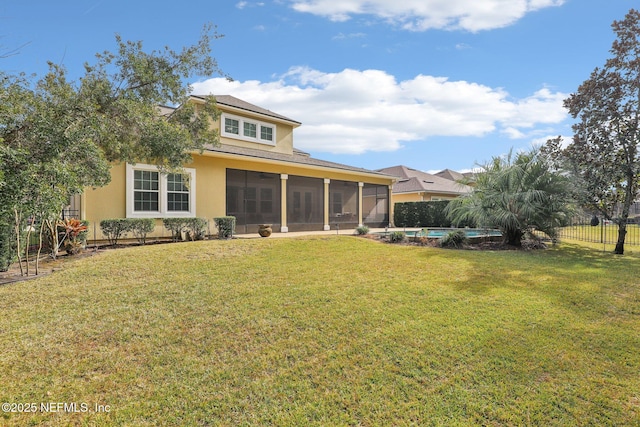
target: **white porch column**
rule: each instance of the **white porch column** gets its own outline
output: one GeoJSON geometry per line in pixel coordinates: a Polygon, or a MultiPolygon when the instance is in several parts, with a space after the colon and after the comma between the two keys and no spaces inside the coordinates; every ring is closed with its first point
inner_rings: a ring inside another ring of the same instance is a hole
{"type": "Polygon", "coordinates": [[[362,182],[358,182],[358,226],[361,227],[363,226],[363,189],[364,183],[362,182]]]}
{"type": "Polygon", "coordinates": [[[329,213],[329,189],[330,179],[324,179],[324,225],[323,229],[326,231],[331,230],[330,226],[329,221],[330,218],[329,213]]]}
{"type": "Polygon", "coordinates": [[[393,185],[389,185],[388,190],[388,213],[389,217],[388,222],[388,226],[391,227],[393,226],[393,218],[394,204],[392,198],[392,191],[393,185]]]}
{"type": "Polygon", "coordinates": [[[287,218],[287,186],[288,174],[280,174],[281,182],[281,228],[280,232],[284,233],[288,233],[287,218]]]}

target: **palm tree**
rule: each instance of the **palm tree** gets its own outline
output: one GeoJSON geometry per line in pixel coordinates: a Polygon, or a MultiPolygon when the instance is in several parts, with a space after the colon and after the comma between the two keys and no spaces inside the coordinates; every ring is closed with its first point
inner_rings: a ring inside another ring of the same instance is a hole
{"type": "Polygon", "coordinates": [[[569,182],[566,177],[554,171],[549,160],[536,149],[529,152],[519,153],[514,158],[511,153],[505,157],[494,157],[492,161],[482,166],[481,172],[477,174],[476,184],[472,192],[450,202],[447,208],[447,214],[455,225],[465,221],[472,221],[478,226],[499,228],[503,235],[505,243],[515,246],[521,246],[522,237],[534,230],[542,231],[554,240],[557,236],[557,229],[566,223],[570,213],[569,182]]]}

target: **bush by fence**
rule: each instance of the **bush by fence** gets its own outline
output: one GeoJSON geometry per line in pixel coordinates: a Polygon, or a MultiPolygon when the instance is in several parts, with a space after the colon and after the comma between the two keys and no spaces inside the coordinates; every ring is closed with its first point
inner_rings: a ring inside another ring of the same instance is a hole
{"type": "MultiPolygon", "coordinates": [[[[444,201],[399,202],[394,204],[394,224],[398,227],[430,227],[447,228],[452,226],[451,222],[447,217],[444,211],[449,202],[448,199],[444,201]]],[[[473,227],[474,224],[465,223],[457,225],[461,227],[468,226],[473,227]]]]}

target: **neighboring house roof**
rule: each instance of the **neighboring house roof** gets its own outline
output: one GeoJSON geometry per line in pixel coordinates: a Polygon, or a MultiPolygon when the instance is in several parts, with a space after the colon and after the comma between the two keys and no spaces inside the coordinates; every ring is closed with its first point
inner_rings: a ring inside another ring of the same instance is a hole
{"type": "Polygon", "coordinates": [[[454,181],[459,181],[462,179],[464,179],[464,175],[462,173],[448,169],[445,169],[441,171],[436,173],[435,175],[447,179],[454,181]]]}
{"type": "MultiPolygon", "coordinates": [[[[294,128],[302,124],[297,121],[276,113],[267,109],[263,108],[229,95],[215,95],[216,104],[250,112],[256,114],[258,114],[283,121],[289,122],[294,125],[294,128]]],[[[201,99],[203,100],[206,96],[196,95],[192,95],[193,98],[201,99]]]]}
{"type": "Polygon", "coordinates": [[[399,178],[393,186],[393,193],[404,193],[423,192],[447,194],[464,194],[472,191],[472,188],[466,185],[460,184],[450,179],[445,178],[400,165],[387,168],[379,169],[376,171],[395,176],[399,178]]]}
{"type": "Polygon", "coordinates": [[[435,175],[447,179],[458,182],[461,181],[465,181],[474,180],[474,173],[472,172],[462,173],[448,169],[445,169],[441,171],[436,173],[435,175]]]}
{"type": "Polygon", "coordinates": [[[223,144],[216,146],[209,146],[204,149],[206,151],[237,156],[249,157],[273,161],[280,161],[308,166],[337,169],[346,171],[379,176],[380,177],[392,178],[393,176],[383,172],[370,170],[328,161],[318,159],[311,157],[308,153],[295,149],[292,154],[283,153],[223,144]]]}

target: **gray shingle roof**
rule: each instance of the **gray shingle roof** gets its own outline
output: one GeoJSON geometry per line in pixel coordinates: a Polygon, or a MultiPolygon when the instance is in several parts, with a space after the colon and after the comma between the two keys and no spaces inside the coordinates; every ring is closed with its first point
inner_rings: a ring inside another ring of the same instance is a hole
{"type": "MultiPolygon", "coordinates": [[[[237,98],[230,95],[215,95],[214,97],[218,105],[227,106],[247,111],[248,112],[255,113],[289,122],[296,125],[300,125],[301,123],[297,121],[276,113],[264,108],[260,107],[237,98]]],[[[204,96],[198,95],[191,95],[196,98],[204,99],[204,96]]]]}
{"type": "Polygon", "coordinates": [[[390,178],[393,177],[386,173],[342,164],[313,158],[309,154],[294,148],[293,154],[289,154],[250,148],[236,146],[224,144],[218,146],[210,146],[205,148],[206,151],[236,155],[261,159],[272,160],[310,166],[315,166],[373,175],[377,175],[381,177],[390,178]]]}
{"type": "Polygon", "coordinates": [[[464,181],[469,180],[473,181],[475,174],[472,172],[462,173],[448,169],[444,169],[434,175],[454,181],[464,181]]]}
{"type": "Polygon", "coordinates": [[[473,188],[442,177],[430,174],[400,165],[376,170],[379,172],[398,177],[398,181],[393,186],[393,193],[428,192],[432,193],[461,194],[471,192],[473,188]]]}

